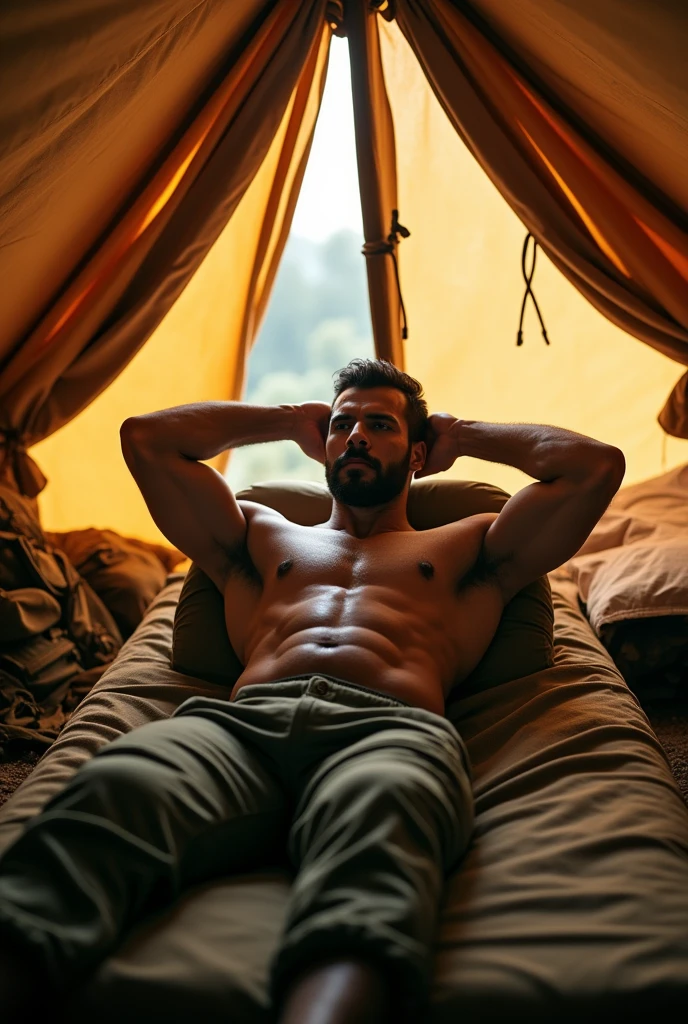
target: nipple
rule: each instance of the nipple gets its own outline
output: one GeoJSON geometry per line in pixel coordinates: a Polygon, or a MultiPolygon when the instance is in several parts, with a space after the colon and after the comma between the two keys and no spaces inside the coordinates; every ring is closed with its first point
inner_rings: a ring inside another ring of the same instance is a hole
{"type": "Polygon", "coordinates": [[[287,559],[280,563],[277,569],[277,577],[281,578],[285,576],[291,568],[293,564],[293,559],[287,559]]]}
{"type": "Polygon", "coordinates": [[[420,571],[424,578],[431,579],[434,575],[434,567],[431,562],[425,561],[419,562],[419,567],[420,571]]]}

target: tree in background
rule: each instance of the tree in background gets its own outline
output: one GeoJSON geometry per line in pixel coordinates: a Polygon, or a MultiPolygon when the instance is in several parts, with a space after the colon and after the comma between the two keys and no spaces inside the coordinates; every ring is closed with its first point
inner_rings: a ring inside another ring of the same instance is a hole
{"type": "MultiPolygon", "coordinates": [[[[361,240],[353,231],[341,231],[320,243],[293,236],[288,241],[263,326],[249,357],[245,401],[261,405],[318,400],[331,401],[333,392],[333,374],[355,357],[373,357],[373,347],[364,260],[360,253],[361,240]]],[[[292,479],[324,481],[324,469],[303,454],[293,442],[286,441],[242,448],[232,452],[226,476],[235,491],[261,480],[292,479]]]]}

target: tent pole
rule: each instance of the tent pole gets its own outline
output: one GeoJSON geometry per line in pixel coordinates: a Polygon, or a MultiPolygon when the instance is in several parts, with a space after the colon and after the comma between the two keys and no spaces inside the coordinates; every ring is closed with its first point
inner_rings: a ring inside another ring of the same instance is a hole
{"type": "Polygon", "coordinates": [[[348,38],[350,60],[357,160],[365,243],[363,250],[366,259],[371,315],[376,355],[390,361],[403,370],[405,361],[402,331],[402,306],[396,261],[399,236],[409,233],[396,222],[398,206],[394,126],[383,73],[376,12],[370,9],[367,0],[347,0],[345,7],[345,31],[348,38]]]}

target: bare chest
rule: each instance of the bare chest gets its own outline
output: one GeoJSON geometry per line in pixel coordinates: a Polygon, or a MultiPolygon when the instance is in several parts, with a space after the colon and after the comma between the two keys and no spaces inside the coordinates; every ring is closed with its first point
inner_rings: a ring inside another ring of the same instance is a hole
{"type": "Polygon", "coordinates": [[[458,530],[442,529],[385,534],[362,540],[327,529],[302,527],[283,521],[275,526],[274,522],[250,531],[246,549],[229,570],[227,580],[228,592],[236,591],[248,596],[248,590],[261,591],[297,592],[311,586],[328,586],[350,590],[373,586],[403,590],[450,593],[460,591],[462,581],[476,561],[485,531],[484,524],[458,530]]]}
{"type": "Polygon", "coordinates": [[[503,607],[495,587],[475,585],[471,577],[488,523],[481,520],[430,531],[391,533],[361,540],[327,529],[296,527],[286,521],[273,522],[250,533],[247,548],[228,574],[225,593],[226,622],[230,639],[244,664],[257,659],[265,672],[293,671],[290,659],[297,648],[311,665],[315,656],[328,659],[329,671],[344,678],[354,678],[358,668],[365,675],[374,659],[376,671],[411,674],[416,679],[435,678],[447,687],[478,660],[494,633],[503,607]]]}
{"type": "MultiPolygon", "coordinates": [[[[228,572],[225,593],[227,621],[236,635],[272,617],[286,618],[296,616],[317,621],[334,616],[352,621],[372,620],[436,623],[437,628],[447,627],[467,604],[467,582],[478,557],[487,525],[483,522],[455,524],[453,528],[385,534],[362,540],[327,529],[297,527],[285,520],[273,521],[250,531],[247,547],[228,572]]],[[[484,588],[478,588],[470,603],[474,613],[485,599],[484,588]]],[[[490,604],[495,605],[495,594],[490,595],[490,604]]]]}

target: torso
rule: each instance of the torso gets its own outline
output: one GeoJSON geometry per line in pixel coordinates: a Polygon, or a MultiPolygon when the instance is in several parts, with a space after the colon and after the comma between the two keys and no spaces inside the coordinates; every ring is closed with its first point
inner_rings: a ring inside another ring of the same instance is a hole
{"type": "Polygon", "coordinates": [[[248,526],[246,546],[229,554],[222,581],[228,637],[244,668],[232,691],[231,700],[244,685],[309,673],[325,673],[390,695],[443,715],[446,695],[476,667],[497,629],[505,603],[497,581],[479,569],[483,538],[496,514],[477,515],[434,530],[383,533],[362,540],[327,527],[301,527],[261,505],[242,503],[248,526]]]}

